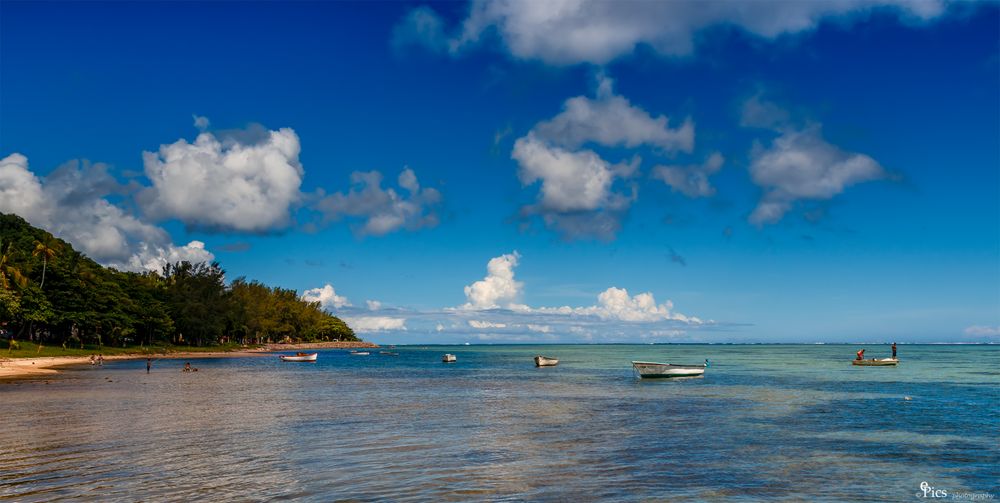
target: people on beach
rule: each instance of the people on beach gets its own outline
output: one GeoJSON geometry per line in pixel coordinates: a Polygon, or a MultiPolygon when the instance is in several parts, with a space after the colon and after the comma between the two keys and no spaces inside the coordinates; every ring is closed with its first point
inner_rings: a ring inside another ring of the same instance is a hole
{"type": "Polygon", "coordinates": [[[897,349],[896,342],[893,342],[891,347],[892,353],[892,357],[894,360],[897,356],[897,349]]]}
{"type": "Polygon", "coordinates": [[[146,366],[147,374],[151,373],[150,372],[152,363],[152,359],[149,357],[148,356],[146,362],[146,366]]]}
{"type": "Polygon", "coordinates": [[[92,354],[90,356],[90,364],[92,365],[96,365],[96,356],[92,354]]]}
{"type": "Polygon", "coordinates": [[[857,360],[862,360],[864,359],[864,355],[865,349],[861,349],[861,350],[857,352],[857,360]]]}
{"type": "Polygon", "coordinates": [[[98,366],[103,366],[104,359],[103,354],[99,354],[97,358],[97,362],[98,366]]]}

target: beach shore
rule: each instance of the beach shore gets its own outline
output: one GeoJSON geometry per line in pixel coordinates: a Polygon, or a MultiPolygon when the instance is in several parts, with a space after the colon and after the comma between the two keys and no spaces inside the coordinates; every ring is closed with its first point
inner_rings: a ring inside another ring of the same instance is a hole
{"type": "MultiPolygon", "coordinates": [[[[356,342],[332,342],[289,344],[270,344],[255,348],[232,351],[197,352],[143,353],[111,355],[104,356],[104,361],[123,360],[140,360],[149,357],[156,359],[236,358],[265,356],[275,352],[309,349],[327,349],[378,348],[377,344],[361,341],[356,342]]],[[[90,364],[90,356],[58,356],[56,357],[21,358],[0,358],[0,379],[43,376],[59,373],[59,367],[90,364]]]]}

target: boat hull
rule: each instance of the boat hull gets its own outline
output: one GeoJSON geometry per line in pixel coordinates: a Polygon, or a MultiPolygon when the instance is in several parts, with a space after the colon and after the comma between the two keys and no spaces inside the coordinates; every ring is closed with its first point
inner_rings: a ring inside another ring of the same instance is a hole
{"type": "Polygon", "coordinates": [[[455,355],[449,354],[445,354],[442,358],[442,362],[447,363],[451,363],[456,362],[457,359],[455,355]]]}
{"type": "Polygon", "coordinates": [[[550,358],[542,356],[537,356],[533,358],[535,363],[536,367],[555,366],[558,364],[559,360],[554,358],[550,358]]]}
{"type": "Polygon", "coordinates": [[[877,359],[853,360],[852,364],[856,366],[894,366],[899,364],[899,360],[895,358],[884,358],[882,359],[877,359]]]}
{"type": "Polygon", "coordinates": [[[700,376],[704,374],[705,369],[705,365],[677,365],[654,362],[642,362],[632,361],[633,367],[641,378],[663,378],[700,376]]]}
{"type": "Polygon", "coordinates": [[[313,354],[291,356],[287,355],[280,355],[279,357],[282,361],[289,362],[313,362],[317,361],[318,353],[311,353],[313,354]]]}

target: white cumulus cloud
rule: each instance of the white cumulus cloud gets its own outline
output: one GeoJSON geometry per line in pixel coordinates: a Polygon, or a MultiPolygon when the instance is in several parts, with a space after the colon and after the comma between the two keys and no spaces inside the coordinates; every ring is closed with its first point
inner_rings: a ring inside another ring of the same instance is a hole
{"type": "Polygon", "coordinates": [[[538,136],[566,148],[574,149],[591,142],[606,146],[621,146],[632,148],[641,145],[652,145],[669,152],[677,151],[690,152],[694,144],[694,124],[689,117],[678,127],[673,129],[668,126],[669,120],[664,114],[654,118],[644,109],[634,106],[624,97],[613,93],[613,80],[604,75],[598,75],[596,98],[581,96],[570,98],[564,103],[562,112],[551,119],[537,124],[533,130],[538,136]]]}
{"type": "Polygon", "coordinates": [[[360,219],[363,223],[354,227],[354,232],[360,236],[370,235],[379,236],[402,229],[414,230],[426,227],[434,227],[439,223],[437,208],[441,201],[441,195],[438,189],[421,187],[413,170],[407,167],[398,175],[397,184],[405,193],[392,188],[382,189],[383,176],[379,171],[359,172],[352,173],[351,180],[354,186],[348,192],[331,194],[320,199],[315,207],[324,214],[324,219],[336,221],[348,216],[360,219]]]}
{"type": "Polygon", "coordinates": [[[63,165],[42,179],[29,170],[28,158],[16,153],[0,160],[0,211],[19,215],[33,225],[42,228],[67,241],[80,251],[101,264],[123,270],[141,271],[145,270],[160,271],[165,263],[183,260],[197,262],[214,260],[214,255],[205,248],[203,242],[193,241],[183,247],[174,245],[169,234],[162,228],[144,221],[110,202],[106,197],[123,194],[126,190],[108,173],[106,165],[72,162],[63,165]]]}
{"type": "Polygon", "coordinates": [[[669,320],[674,320],[689,323],[702,323],[698,317],[689,317],[674,311],[672,301],[668,300],[664,303],[657,304],[653,294],[648,292],[635,295],[630,297],[626,289],[622,288],[611,287],[598,295],[598,304],[593,306],[577,308],[572,311],[576,314],[594,315],[604,319],[610,319],[634,322],[647,322],[669,320]]]}
{"type": "Polygon", "coordinates": [[[301,298],[308,302],[319,302],[322,307],[329,310],[336,309],[352,305],[346,297],[338,295],[332,285],[328,283],[319,288],[308,289],[302,293],[301,298]]]}
{"type": "Polygon", "coordinates": [[[203,131],[192,144],[183,139],[172,144],[160,146],[158,152],[143,152],[145,175],[153,184],[138,194],[137,200],[148,216],[158,219],[176,218],[189,226],[220,231],[263,232],[286,227],[290,222],[290,208],[301,200],[300,188],[304,171],[299,162],[300,145],[298,136],[290,127],[268,132],[257,125],[246,131],[235,131],[217,135],[203,131]]]}
{"type": "Polygon", "coordinates": [[[764,190],[764,194],[749,218],[750,222],[759,226],[778,222],[797,200],[827,200],[843,192],[846,188],[859,183],[886,178],[887,174],[878,162],[864,154],[847,152],[822,139],[820,125],[813,125],[801,130],[786,130],[766,148],[759,144],[755,145],[751,158],[750,172],[753,182],[764,190]]]}
{"type": "Polygon", "coordinates": [[[461,307],[464,309],[485,309],[508,308],[515,305],[521,294],[523,284],[514,279],[514,269],[518,264],[521,255],[516,251],[490,259],[487,265],[487,276],[482,280],[477,281],[465,287],[464,292],[468,302],[461,307]]]}
{"type": "Polygon", "coordinates": [[[375,311],[381,309],[382,303],[378,301],[374,300],[366,300],[366,304],[368,309],[372,311],[375,311]]]}
{"type": "Polygon", "coordinates": [[[427,7],[420,7],[404,18],[396,32],[404,31],[408,36],[402,42],[417,43],[439,51],[448,50],[453,55],[476,45],[490,34],[496,33],[507,51],[515,58],[545,61],[550,64],[565,65],[585,62],[603,64],[632,53],[638,45],[645,45],[662,54],[670,56],[685,56],[694,53],[698,34],[709,27],[732,26],[754,35],[768,39],[814,29],[823,19],[860,17],[877,8],[893,9],[908,20],[925,21],[939,16],[945,9],[942,0],[846,0],[769,2],[766,7],[738,0],[689,0],[618,2],[599,0],[478,0],[472,3],[468,17],[449,35],[440,16],[427,7]]]}
{"type": "Polygon", "coordinates": [[[621,220],[637,197],[636,184],[629,184],[624,190],[616,187],[616,182],[625,182],[637,173],[641,159],[636,155],[626,162],[611,163],[583,145],[632,148],[644,145],[669,153],[680,151],[689,152],[694,145],[694,124],[689,118],[677,129],[671,129],[665,116],[652,117],[648,112],[631,104],[627,99],[614,93],[612,80],[603,74],[598,76],[596,98],[580,96],[567,100],[561,113],[550,120],[540,122],[524,136],[515,141],[511,156],[518,164],[518,178],[525,187],[541,182],[536,204],[523,206],[521,210],[522,217],[540,216],[548,227],[556,229],[566,238],[586,237],[611,240],[620,228],[621,220]]]}

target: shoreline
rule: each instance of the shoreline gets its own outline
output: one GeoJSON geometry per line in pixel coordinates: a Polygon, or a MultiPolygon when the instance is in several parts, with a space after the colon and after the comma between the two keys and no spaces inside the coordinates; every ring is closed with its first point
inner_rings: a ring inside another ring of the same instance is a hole
{"type": "MultiPolygon", "coordinates": [[[[155,360],[166,359],[234,358],[267,356],[273,353],[292,350],[317,349],[378,348],[377,344],[361,341],[355,342],[332,342],[289,344],[267,344],[259,347],[229,351],[153,353],[142,353],[109,355],[104,357],[104,361],[127,360],[141,360],[151,357],[155,360]]],[[[90,363],[90,356],[48,356],[50,357],[20,358],[0,358],[0,380],[46,376],[58,374],[61,367],[76,365],[85,365],[90,363]]]]}

